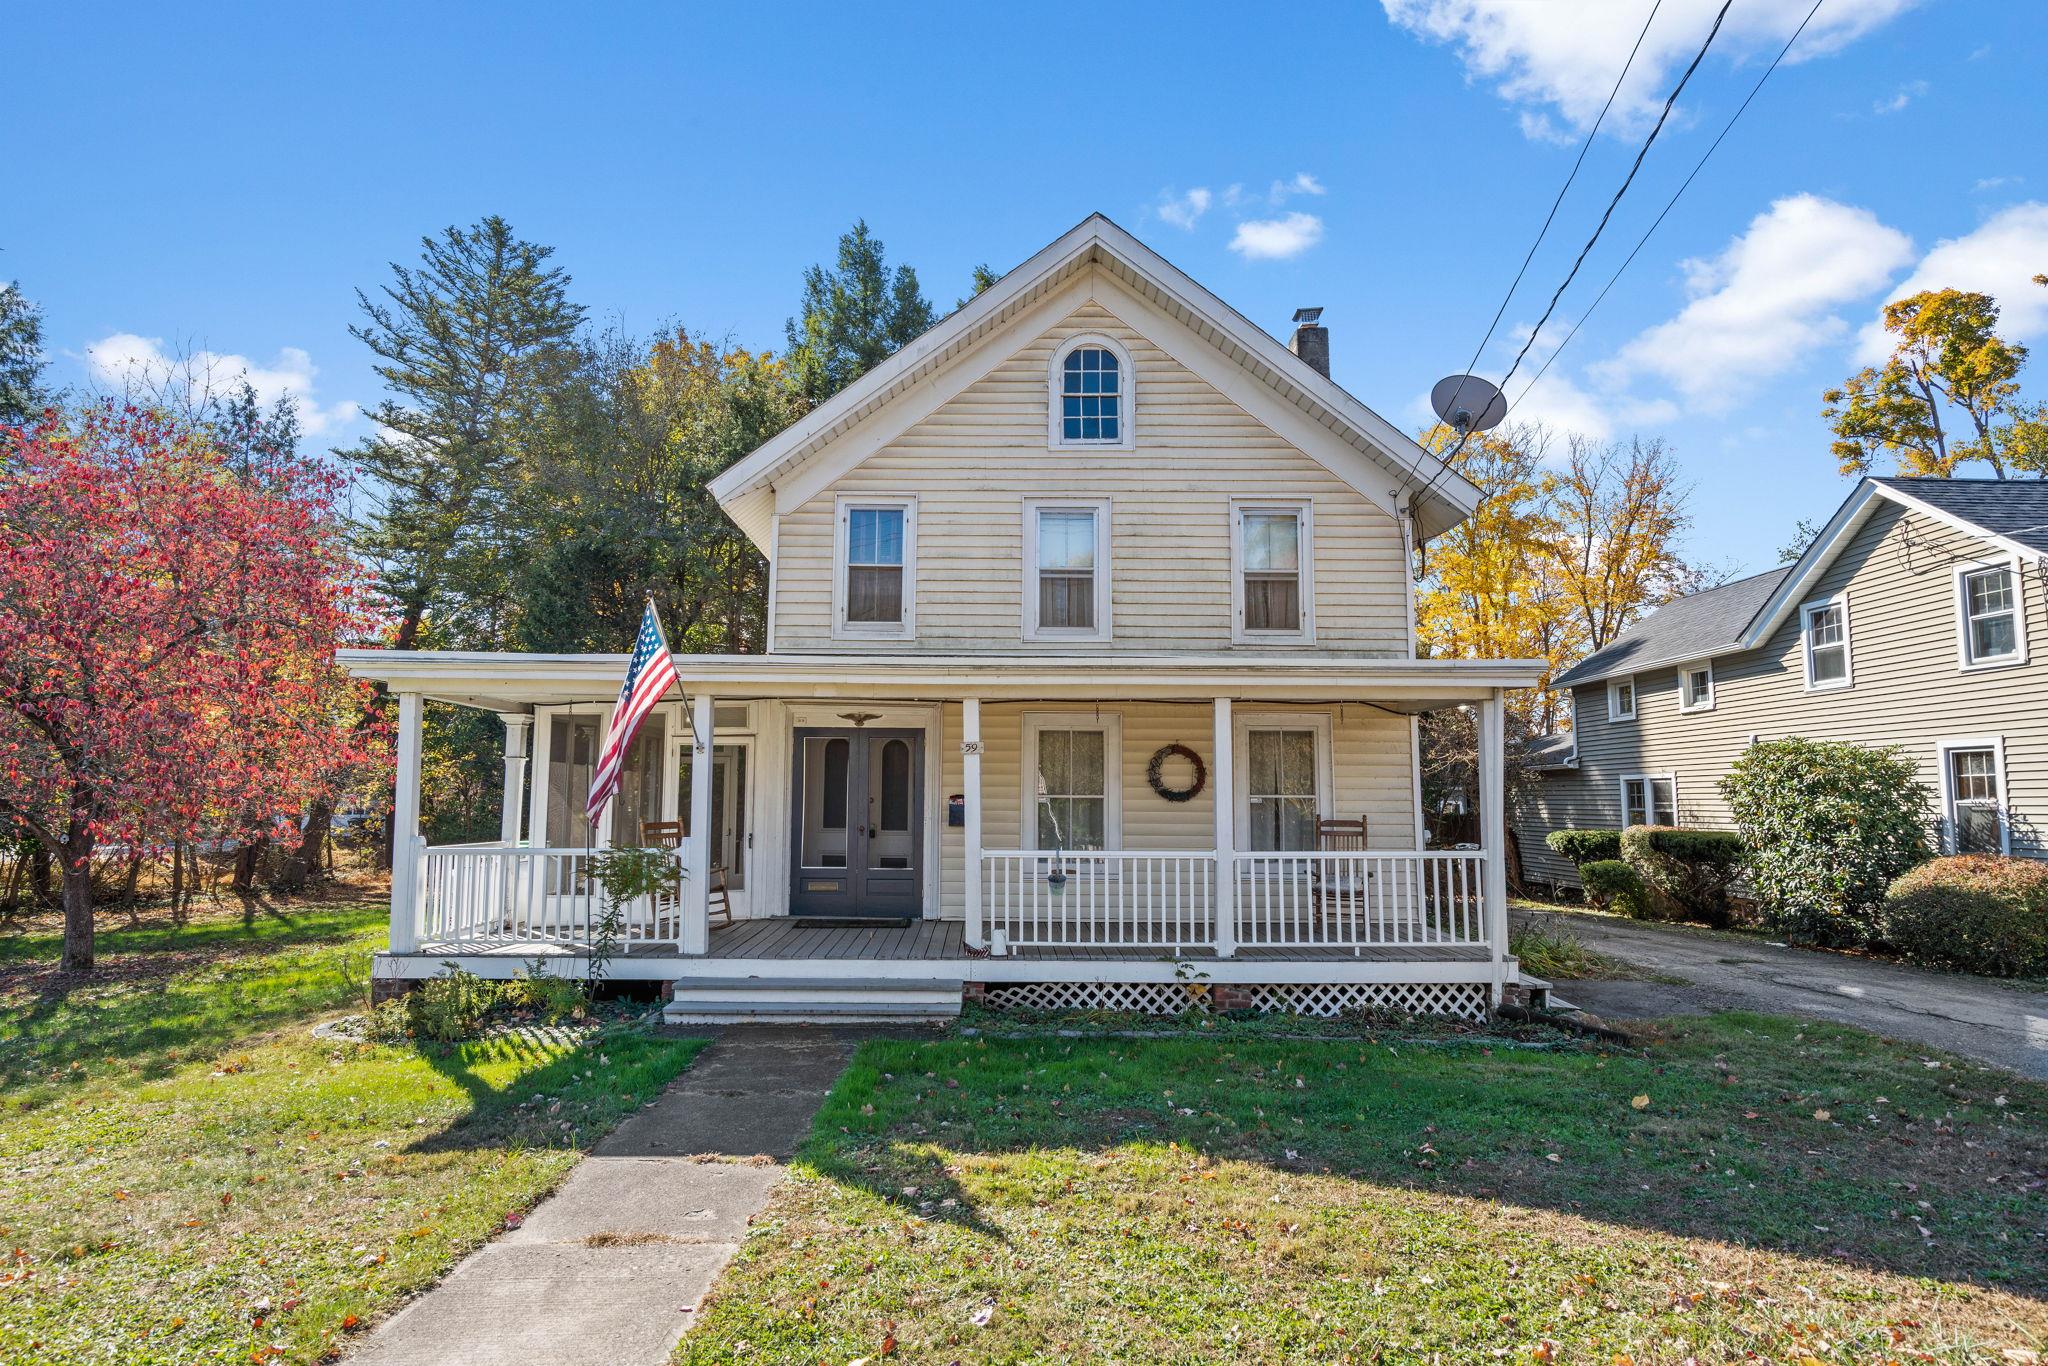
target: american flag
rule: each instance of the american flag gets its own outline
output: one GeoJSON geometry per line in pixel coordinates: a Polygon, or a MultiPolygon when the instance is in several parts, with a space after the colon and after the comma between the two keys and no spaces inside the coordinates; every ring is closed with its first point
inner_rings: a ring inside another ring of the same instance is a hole
{"type": "Polygon", "coordinates": [[[593,777],[587,804],[588,819],[595,826],[606,804],[618,792],[625,754],[645,717],[672,687],[681,685],[653,601],[649,598],[630,662],[607,732],[593,777]]]}

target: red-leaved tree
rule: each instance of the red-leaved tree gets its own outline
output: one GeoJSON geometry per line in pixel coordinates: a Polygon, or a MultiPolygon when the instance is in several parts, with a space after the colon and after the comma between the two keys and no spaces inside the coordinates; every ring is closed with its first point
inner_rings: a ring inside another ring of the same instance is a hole
{"type": "Polygon", "coordinates": [[[62,868],[66,969],[90,969],[94,955],[90,873],[95,849],[204,837],[245,840],[281,833],[290,817],[377,745],[360,725],[361,693],[335,666],[335,643],[356,624],[353,573],[336,534],[333,476],[311,465],[266,470],[261,480],[235,469],[204,432],[155,412],[105,403],[63,420],[54,413],[32,426],[0,429],[0,816],[41,842],[62,868]]]}

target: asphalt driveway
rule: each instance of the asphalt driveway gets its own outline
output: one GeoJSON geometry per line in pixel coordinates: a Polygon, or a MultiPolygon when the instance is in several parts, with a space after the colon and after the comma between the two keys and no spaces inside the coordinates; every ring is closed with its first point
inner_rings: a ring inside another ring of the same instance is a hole
{"type": "Polygon", "coordinates": [[[1861,1027],[1884,1036],[1923,1043],[2039,1078],[2048,1078],[2048,992],[2022,989],[1980,977],[1931,971],[1790,947],[1773,947],[1756,938],[1650,924],[1566,910],[1517,909],[1511,913],[1517,926],[1534,919],[1567,929],[1588,947],[1654,973],[1684,979],[1684,986],[1648,981],[1572,981],[1558,984],[1557,996],[1598,1015],[1621,1019],[1731,1009],[1802,1015],[1861,1027]]]}

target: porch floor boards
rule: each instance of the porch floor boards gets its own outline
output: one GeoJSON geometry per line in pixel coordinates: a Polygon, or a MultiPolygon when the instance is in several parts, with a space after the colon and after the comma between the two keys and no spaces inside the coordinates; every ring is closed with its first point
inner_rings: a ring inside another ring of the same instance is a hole
{"type": "MultiPolygon", "coordinates": [[[[917,920],[906,926],[859,927],[808,925],[794,917],[782,916],[740,920],[711,929],[708,958],[781,961],[956,961],[970,957],[964,942],[964,925],[958,921],[917,920]]],[[[1355,950],[1342,946],[1275,947],[1241,946],[1234,957],[1239,962],[1485,962],[1490,957],[1487,948],[1398,943],[1355,950]]],[[[1009,958],[1042,961],[1129,961],[1162,959],[1174,953],[1170,946],[1104,947],[1012,947],[1009,958]]],[[[457,943],[422,943],[420,954],[501,954],[521,957],[550,956],[581,951],[573,946],[510,937],[457,943]]],[[[625,957],[674,957],[673,943],[635,943],[622,950],[625,957]]],[[[1212,949],[1188,946],[1179,952],[1186,959],[1215,958],[1212,949]]]]}

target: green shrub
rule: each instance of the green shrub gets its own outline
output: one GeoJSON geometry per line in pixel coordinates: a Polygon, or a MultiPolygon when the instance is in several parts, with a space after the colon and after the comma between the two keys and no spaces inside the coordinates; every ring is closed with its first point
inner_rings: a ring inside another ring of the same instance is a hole
{"type": "Polygon", "coordinates": [[[1589,901],[1601,909],[1611,909],[1634,918],[1647,918],[1650,910],[1646,889],[1636,870],[1622,860],[1596,860],[1580,867],[1580,875],[1589,901]]]}
{"type": "Polygon", "coordinates": [[[1883,910],[1883,938],[1913,961],[1998,976],[2048,974],[2048,863],[1986,854],[1940,858],[1908,871],[1892,885],[1883,910]]]}
{"type": "Polygon", "coordinates": [[[373,1008],[366,1033],[373,1039],[390,1042],[408,1039],[424,1042],[451,1043],[474,1039],[501,995],[501,988],[449,963],[445,973],[419,982],[406,995],[373,1008]]]}
{"type": "Polygon", "coordinates": [[[1917,778],[1914,762],[1898,747],[1871,749],[1849,743],[1794,738],[1753,744],[1719,783],[1748,852],[1746,879],[1755,892],[1765,926],[1789,938],[1832,946],[1859,946],[1875,939],[1885,895],[1893,880],[1928,857],[1927,832],[1931,824],[1931,793],[1917,778]]]}
{"type": "Polygon", "coordinates": [[[1641,877],[1653,912],[1660,918],[1693,921],[1724,928],[1732,919],[1729,892],[1745,855],[1740,838],[1730,832],[1638,825],[1621,833],[1619,840],[1623,860],[1641,877]]]}
{"type": "Polygon", "coordinates": [[[1546,837],[1545,843],[1551,850],[1580,867],[1593,862],[1619,859],[1621,855],[1620,836],[1618,831],[1599,830],[1561,829],[1550,832],[1546,837]]]}
{"type": "Polygon", "coordinates": [[[503,996],[505,1004],[512,1009],[534,1012],[549,1024],[580,1016],[587,1006],[586,986],[579,981],[550,974],[544,959],[536,959],[524,964],[523,974],[505,985],[503,996]]]}

